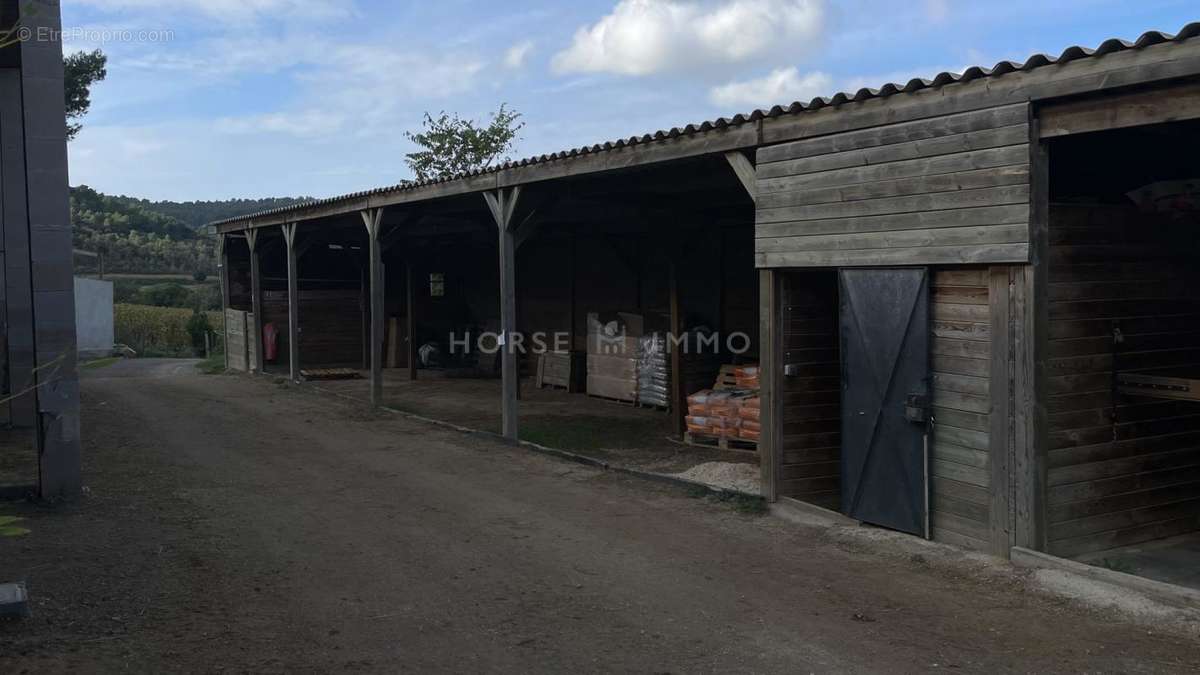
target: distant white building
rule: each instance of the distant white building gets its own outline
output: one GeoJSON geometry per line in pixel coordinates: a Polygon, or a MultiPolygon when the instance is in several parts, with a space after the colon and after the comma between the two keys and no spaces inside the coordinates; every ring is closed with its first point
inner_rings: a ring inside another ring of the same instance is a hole
{"type": "Polygon", "coordinates": [[[78,355],[81,359],[106,356],[111,354],[115,339],[114,329],[113,282],[79,277],[74,277],[75,317],[78,355]]]}

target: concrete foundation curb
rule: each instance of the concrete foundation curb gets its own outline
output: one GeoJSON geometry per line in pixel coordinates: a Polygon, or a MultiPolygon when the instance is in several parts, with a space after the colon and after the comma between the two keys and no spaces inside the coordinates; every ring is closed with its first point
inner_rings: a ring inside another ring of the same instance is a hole
{"type": "Polygon", "coordinates": [[[781,497],[775,502],[769,505],[769,509],[772,514],[790,522],[808,525],[827,526],[859,526],[861,523],[840,513],[788,497],[781,497]]]}
{"type": "Polygon", "coordinates": [[[1073,574],[1088,580],[1107,584],[1139,593],[1151,600],[1172,607],[1191,610],[1200,610],[1200,591],[1091,565],[1020,547],[1012,547],[1011,552],[1011,561],[1014,566],[1033,569],[1046,569],[1073,574]]]}

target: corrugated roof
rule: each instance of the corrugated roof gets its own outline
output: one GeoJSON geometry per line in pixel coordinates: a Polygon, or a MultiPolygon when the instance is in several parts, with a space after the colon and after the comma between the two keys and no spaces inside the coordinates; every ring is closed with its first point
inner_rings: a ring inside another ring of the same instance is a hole
{"type": "Polygon", "coordinates": [[[990,68],[974,66],[960,74],[943,72],[930,79],[914,78],[904,85],[889,83],[877,89],[863,88],[852,94],[843,92],[830,97],[817,97],[807,103],[800,102],[718,119],[582,147],[505,162],[496,166],[441,179],[407,182],[224,219],[209,224],[213,226],[284,213],[387,193],[395,193],[497,172],[516,167],[521,167],[592,154],[755,122],[761,119],[794,114],[876,98],[880,98],[989,77],[996,77],[1019,71],[1028,72],[1042,67],[1129,50],[1136,50],[1168,42],[1180,42],[1200,35],[1200,22],[1192,22],[1173,35],[1156,31],[1145,32],[1134,42],[1114,38],[1106,40],[1094,49],[1078,46],[1067,47],[1058,57],[1038,53],[1022,62],[1002,61],[990,68]]]}

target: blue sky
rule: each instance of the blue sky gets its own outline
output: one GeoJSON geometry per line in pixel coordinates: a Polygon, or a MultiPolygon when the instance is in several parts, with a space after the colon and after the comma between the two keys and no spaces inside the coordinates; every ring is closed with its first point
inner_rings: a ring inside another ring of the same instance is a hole
{"type": "Polygon", "coordinates": [[[1046,52],[1057,54],[1074,43],[1093,47],[1110,36],[1131,39],[1150,29],[1174,32],[1200,15],[1193,0],[987,2],[844,0],[577,0],[570,2],[386,2],[371,0],[63,0],[67,51],[100,47],[110,55],[108,80],[94,88],[92,111],[70,149],[72,184],[85,183],[107,193],[175,200],[307,195],[323,197],[397,182],[410,177],[403,155],[413,149],[403,132],[418,129],[424,112],[444,110],[479,119],[505,102],[523,114],[526,124],[513,157],[534,155],[869,86],[1046,52]]]}

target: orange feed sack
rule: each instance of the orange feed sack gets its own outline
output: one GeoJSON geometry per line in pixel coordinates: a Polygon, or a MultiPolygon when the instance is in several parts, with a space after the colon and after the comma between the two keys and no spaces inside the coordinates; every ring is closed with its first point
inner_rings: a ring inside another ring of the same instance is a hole
{"type": "Polygon", "coordinates": [[[743,439],[756,441],[760,440],[760,430],[752,430],[744,427],[739,430],[739,437],[743,439]]]}
{"type": "Polygon", "coordinates": [[[739,409],[739,417],[744,420],[758,422],[760,419],[761,410],[755,406],[754,408],[748,407],[743,407],[739,409]]]}

